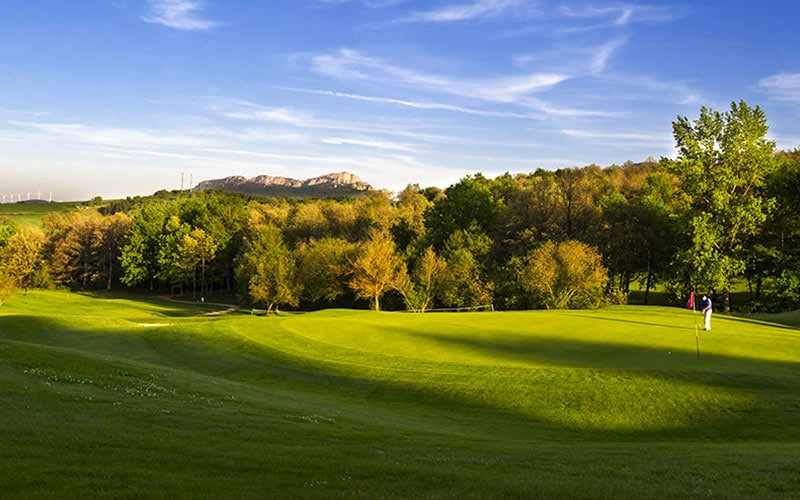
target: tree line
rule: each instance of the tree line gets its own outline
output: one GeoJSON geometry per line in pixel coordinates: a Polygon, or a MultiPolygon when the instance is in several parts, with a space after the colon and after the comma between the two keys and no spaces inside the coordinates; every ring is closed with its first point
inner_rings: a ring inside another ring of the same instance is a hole
{"type": "Polygon", "coordinates": [[[0,220],[0,301],[13,288],[62,286],[77,289],[124,287],[199,297],[218,291],[237,291],[241,302],[272,311],[282,307],[359,306],[424,311],[433,308],[462,308],[489,305],[502,309],[595,307],[610,303],[624,303],[633,286],[643,289],[645,304],[657,284],[679,298],[692,289],[718,294],[728,308],[734,283],[745,283],[757,307],[773,310],[799,307],[800,295],[800,150],[778,152],[768,139],[765,113],[741,101],[723,113],[703,107],[697,120],[680,117],[672,124],[679,157],[604,168],[594,165],[487,178],[480,174],[468,176],[446,189],[410,185],[395,196],[379,190],[354,199],[262,199],[213,191],[161,193],[44,217],[42,230],[0,220]]]}

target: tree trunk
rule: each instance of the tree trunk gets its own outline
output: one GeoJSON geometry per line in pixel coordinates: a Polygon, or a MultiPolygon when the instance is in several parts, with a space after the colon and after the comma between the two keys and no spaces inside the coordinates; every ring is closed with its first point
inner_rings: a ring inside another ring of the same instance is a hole
{"type": "Polygon", "coordinates": [[[652,255],[648,260],[648,266],[646,282],[646,286],[644,298],[644,305],[649,305],[649,294],[652,284],[652,255]]]}
{"type": "Polygon", "coordinates": [[[112,284],[113,262],[113,259],[109,259],[108,275],[107,286],[107,291],[111,292],[112,284]]]}
{"type": "Polygon", "coordinates": [[[205,273],[206,269],[205,260],[204,256],[201,260],[201,296],[205,297],[206,293],[205,273]]]}
{"type": "Polygon", "coordinates": [[[374,310],[376,311],[380,311],[379,298],[378,294],[374,295],[374,310]]]}

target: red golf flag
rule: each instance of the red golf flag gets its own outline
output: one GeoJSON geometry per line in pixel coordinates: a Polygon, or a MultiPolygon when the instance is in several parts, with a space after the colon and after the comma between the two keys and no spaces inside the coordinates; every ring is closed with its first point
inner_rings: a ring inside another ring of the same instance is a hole
{"type": "Polygon", "coordinates": [[[687,309],[694,309],[695,297],[695,295],[693,291],[691,291],[687,303],[687,309]]]}

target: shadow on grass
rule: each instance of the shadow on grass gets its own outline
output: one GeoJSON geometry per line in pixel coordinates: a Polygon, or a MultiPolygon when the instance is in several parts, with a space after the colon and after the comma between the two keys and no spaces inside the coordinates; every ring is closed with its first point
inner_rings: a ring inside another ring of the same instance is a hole
{"type": "Polygon", "coordinates": [[[198,300],[193,301],[174,298],[167,295],[146,295],[134,292],[122,292],[114,291],[110,292],[102,291],[83,291],[81,292],[75,292],[80,295],[94,299],[115,301],[113,300],[123,300],[156,306],[160,309],[158,312],[166,317],[189,317],[201,314],[223,310],[227,308],[228,304],[219,304],[210,302],[202,303],[198,300]]]}
{"type": "MultiPolygon", "coordinates": [[[[800,427],[795,425],[800,403],[796,390],[800,376],[797,363],[779,363],[722,356],[709,356],[695,364],[685,356],[674,365],[651,362],[665,354],[657,349],[573,341],[518,340],[503,342],[458,338],[444,338],[418,332],[406,332],[434,342],[485,351],[493,355],[516,360],[532,360],[561,367],[588,368],[638,377],[637,369],[647,378],[741,391],[760,400],[762,404],[739,408],[730,413],[718,412],[698,418],[695,423],[647,430],[586,428],[557,421],[533,410],[524,412],[493,403],[490,391],[507,380],[535,382],[543,370],[508,366],[478,367],[438,378],[434,369],[415,382],[378,376],[368,371],[359,373],[357,368],[343,368],[340,363],[291,355],[233,334],[226,336],[199,336],[192,333],[136,330],[106,334],[80,329],[68,329],[46,317],[0,315],[0,339],[64,348],[78,356],[96,357],[107,355],[251,385],[261,391],[292,392],[298,400],[325,398],[329,401],[341,400],[369,409],[370,414],[384,414],[395,422],[399,418],[438,420],[438,432],[450,422],[461,431],[477,425],[482,431],[505,436],[513,434],[560,439],[597,441],[646,438],[656,440],[696,439],[715,440],[748,439],[779,442],[800,440],[800,427]],[[632,360],[621,367],[620,359],[632,360]],[[481,368],[492,369],[486,374],[481,368]]],[[[385,373],[408,371],[408,366],[391,366],[390,357],[385,373]]],[[[422,361],[414,369],[442,367],[440,363],[422,361]]],[[[571,387],[579,397],[589,387],[571,387]]],[[[579,384],[591,384],[589,380],[577,379],[579,384]]]]}
{"type": "Polygon", "coordinates": [[[739,318],[748,321],[754,321],[762,324],[795,330],[800,330],[800,310],[782,313],[764,314],[757,314],[745,315],[739,318]]]}

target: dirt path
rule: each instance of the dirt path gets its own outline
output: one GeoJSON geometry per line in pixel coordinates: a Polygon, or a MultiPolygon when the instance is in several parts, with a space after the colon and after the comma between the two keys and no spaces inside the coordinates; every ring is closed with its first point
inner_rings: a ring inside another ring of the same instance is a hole
{"type": "Polygon", "coordinates": [[[224,307],[227,309],[221,310],[195,314],[195,316],[217,316],[230,313],[240,309],[240,306],[233,304],[210,302],[200,302],[176,299],[166,295],[162,295],[157,297],[165,301],[178,303],[195,305],[199,304],[213,306],[224,307]]]}
{"type": "Polygon", "coordinates": [[[224,304],[218,303],[207,303],[207,304],[219,306],[228,306],[227,309],[216,311],[207,312],[198,314],[198,316],[215,316],[227,314],[235,311],[241,308],[237,305],[224,304]]]}

